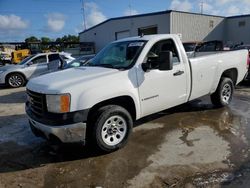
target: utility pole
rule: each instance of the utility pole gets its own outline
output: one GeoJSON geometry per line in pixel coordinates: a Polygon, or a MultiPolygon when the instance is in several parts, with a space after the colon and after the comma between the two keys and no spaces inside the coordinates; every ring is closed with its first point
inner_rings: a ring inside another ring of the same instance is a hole
{"type": "Polygon", "coordinates": [[[200,3],[200,13],[203,14],[204,1],[202,0],[200,3]]]}
{"type": "Polygon", "coordinates": [[[84,27],[83,25],[85,31],[86,29],[86,23],[85,10],[85,5],[84,0],[81,0],[82,4],[82,9],[81,7],[83,16],[84,27]]]}
{"type": "Polygon", "coordinates": [[[130,17],[132,13],[131,8],[131,0],[129,0],[129,11],[130,17]]]}

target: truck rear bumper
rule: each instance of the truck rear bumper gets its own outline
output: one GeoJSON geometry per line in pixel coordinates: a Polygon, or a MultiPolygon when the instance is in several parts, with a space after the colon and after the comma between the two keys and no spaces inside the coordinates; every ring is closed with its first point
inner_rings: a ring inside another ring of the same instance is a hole
{"type": "Polygon", "coordinates": [[[38,122],[29,117],[29,120],[32,132],[37,136],[45,138],[52,141],[57,140],[58,140],[63,143],[85,143],[86,127],[86,123],[81,123],[83,122],[71,124],[59,126],[49,126],[38,122]]]}

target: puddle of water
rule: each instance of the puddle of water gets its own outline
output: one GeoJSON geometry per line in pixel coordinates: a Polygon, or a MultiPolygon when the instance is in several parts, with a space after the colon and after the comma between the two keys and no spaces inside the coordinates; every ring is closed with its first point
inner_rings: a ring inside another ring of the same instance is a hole
{"type": "Polygon", "coordinates": [[[0,128],[0,143],[11,142],[17,143],[19,145],[32,145],[36,143],[40,143],[42,141],[41,139],[34,136],[31,131],[29,127],[29,124],[26,117],[22,117],[24,118],[18,118],[10,125],[8,125],[8,124],[0,128]]]}
{"type": "Polygon", "coordinates": [[[128,181],[131,187],[144,187],[149,185],[154,180],[156,175],[159,174],[159,170],[164,167],[166,169],[176,166],[184,165],[189,165],[193,166],[201,164],[205,165],[215,163],[221,163],[221,167],[227,168],[228,167],[224,162],[230,154],[230,148],[228,143],[222,138],[216,134],[214,130],[207,126],[201,126],[194,129],[186,135],[186,133],[179,129],[172,131],[166,135],[165,140],[160,146],[158,151],[149,157],[148,159],[151,163],[150,165],[143,169],[141,171],[137,176],[132,179],[128,181]]]}
{"type": "Polygon", "coordinates": [[[163,128],[164,126],[164,124],[160,123],[146,123],[144,124],[134,128],[133,129],[134,132],[144,130],[146,131],[156,129],[163,128]]]}

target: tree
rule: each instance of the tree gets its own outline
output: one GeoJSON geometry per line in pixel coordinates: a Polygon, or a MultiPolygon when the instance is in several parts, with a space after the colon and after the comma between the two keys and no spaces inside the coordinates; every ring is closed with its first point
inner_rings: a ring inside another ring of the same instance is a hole
{"type": "Polygon", "coordinates": [[[79,42],[79,37],[74,35],[65,35],[61,38],[57,38],[56,41],[57,42],[79,42]]]}
{"type": "Polygon", "coordinates": [[[52,41],[50,38],[46,37],[41,37],[41,42],[43,43],[47,43],[52,41]]]}
{"type": "Polygon", "coordinates": [[[58,38],[54,41],[58,42],[62,42],[62,39],[60,38],[58,38]]]}
{"type": "Polygon", "coordinates": [[[26,44],[27,43],[32,42],[39,42],[40,40],[34,36],[32,36],[25,39],[26,44]]]}

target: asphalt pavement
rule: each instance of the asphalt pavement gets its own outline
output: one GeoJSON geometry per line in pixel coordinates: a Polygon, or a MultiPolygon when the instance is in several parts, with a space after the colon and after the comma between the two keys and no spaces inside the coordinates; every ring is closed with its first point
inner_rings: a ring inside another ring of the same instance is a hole
{"type": "Polygon", "coordinates": [[[244,85],[237,88],[232,102],[228,107],[216,108],[211,104],[209,97],[205,97],[171,109],[149,116],[135,123],[133,133],[126,147],[118,151],[105,155],[80,145],[52,145],[43,139],[37,138],[31,133],[24,110],[24,103],[26,99],[25,88],[13,89],[0,86],[0,187],[61,187],[115,187],[203,187],[249,187],[250,171],[249,145],[250,141],[250,85],[244,85]]]}

